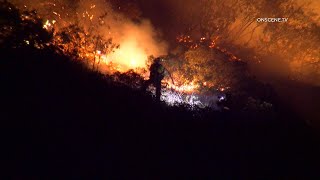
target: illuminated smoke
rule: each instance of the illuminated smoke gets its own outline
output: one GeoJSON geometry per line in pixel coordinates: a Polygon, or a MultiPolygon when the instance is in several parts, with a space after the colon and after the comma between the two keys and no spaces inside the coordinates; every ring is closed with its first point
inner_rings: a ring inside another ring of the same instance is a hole
{"type": "Polygon", "coordinates": [[[129,21],[122,23],[114,22],[114,24],[111,24],[110,32],[116,34],[114,40],[119,43],[120,47],[117,49],[107,57],[107,61],[126,66],[126,71],[129,68],[147,68],[148,57],[151,56],[157,57],[158,56],[167,54],[167,46],[165,42],[156,39],[158,33],[154,29],[151,24],[148,20],[142,20],[138,25],[129,21]]]}

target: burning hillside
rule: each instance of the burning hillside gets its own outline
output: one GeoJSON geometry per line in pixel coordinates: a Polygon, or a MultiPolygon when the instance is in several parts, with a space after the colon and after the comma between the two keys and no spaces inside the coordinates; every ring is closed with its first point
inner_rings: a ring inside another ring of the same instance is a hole
{"type": "MultiPolygon", "coordinates": [[[[91,68],[109,74],[117,72],[123,73],[132,70],[139,74],[144,78],[148,78],[148,68],[151,62],[149,58],[167,54],[167,46],[165,42],[161,40],[158,32],[154,29],[149,21],[145,19],[139,19],[139,22],[134,22],[123,15],[116,12],[109,4],[102,1],[78,1],[74,3],[68,3],[63,1],[54,0],[38,3],[25,1],[24,3],[14,2],[23,10],[30,10],[35,9],[34,16],[43,19],[43,28],[53,35],[53,41],[49,43],[56,46],[65,54],[70,55],[76,59],[80,59],[91,68]]],[[[207,82],[195,73],[186,76],[185,67],[179,68],[174,67],[173,63],[182,63],[188,58],[184,57],[180,60],[166,56],[167,61],[165,63],[170,73],[171,78],[167,78],[163,83],[165,87],[163,99],[170,104],[179,103],[197,104],[189,98],[197,99],[198,96],[190,94],[200,93],[200,87],[205,86],[210,88],[214,86],[213,82],[207,82]]],[[[201,38],[199,42],[193,41],[189,37],[179,37],[177,41],[190,49],[194,50],[201,46],[207,46],[205,38],[201,38]],[[181,39],[189,38],[188,42],[181,39]]],[[[35,18],[23,13],[21,19],[27,20],[35,18]]],[[[207,48],[214,48],[215,41],[210,41],[207,48]]],[[[189,68],[195,69],[196,65],[190,64],[189,68]]],[[[29,40],[24,42],[29,46],[29,40]]],[[[204,72],[198,71],[197,73],[203,74],[204,72]]],[[[190,62],[194,61],[190,57],[190,62]]],[[[211,81],[211,78],[206,81],[211,81]]]]}
{"type": "MultiPolygon", "coordinates": [[[[68,1],[64,0],[28,1],[11,0],[22,12],[22,21],[36,21],[36,17],[42,19],[43,29],[52,34],[53,40],[47,43],[56,47],[63,53],[81,61],[91,68],[106,74],[123,73],[132,70],[147,80],[152,59],[161,56],[165,59],[163,63],[170,75],[162,82],[165,87],[164,100],[172,102],[190,102],[191,97],[199,97],[207,92],[236,90],[244,80],[248,73],[244,64],[249,62],[258,68],[269,62],[266,56],[273,54],[277,57],[284,57],[281,62],[287,60],[291,78],[303,78],[313,76],[316,82],[319,71],[317,54],[318,50],[316,31],[319,27],[309,17],[310,23],[302,23],[298,18],[310,16],[305,12],[299,11],[296,4],[286,0],[281,3],[268,3],[262,0],[255,4],[250,3],[246,0],[208,1],[202,1],[191,8],[192,0],[186,2],[186,8],[182,10],[178,3],[166,3],[172,8],[177,10],[177,17],[178,21],[174,23],[175,37],[174,43],[165,41],[160,29],[153,26],[150,20],[142,17],[139,5],[144,9],[139,0],[135,7],[125,2],[121,3],[113,1],[95,0],[86,1],[82,0],[68,1]],[[256,22],[256,18],[268,15],[286,17],[291,14],[288,23],[276,26],[272,24],[263,24],[256,22]],[[303,29],[307,32],[303,40],[297,39],[297,29],[303,29]],[[271,11],[275,14],[269,14],[265,11],[272,6],[277,7],[279,12],[271,11]],[[282,55],[275,51],[282,48],[282,55]],[[297,51],[296,47],[301,47],[301,51],[297,51]],[[228,13],[227,9],[234,13],[228,13]],[[303,73],[307,76],[299,76],[303,73]],[[261,8],[263,4],[265,9],[261,8]]],[[[42,48],[42,44],[31,42],[25,38],[24,44],[42,48]]],[[[282,73],[287,73],[285,69],[281,69],[282,73]]]]}
{"type": "Polygon", "coordinates": [[[320,25],[309,6],[304,6],[301,0],[66,0],[0,0],[0,99],[1,104],[0,117],[4,131],[5,165],[9,179],[54,179],[94,177],[90,179],[167,179],[173,177],[201,179],[276,179],[308,179],[319,176],[318,162],[320,118],[320,61],[319,57],[320,25]]]}

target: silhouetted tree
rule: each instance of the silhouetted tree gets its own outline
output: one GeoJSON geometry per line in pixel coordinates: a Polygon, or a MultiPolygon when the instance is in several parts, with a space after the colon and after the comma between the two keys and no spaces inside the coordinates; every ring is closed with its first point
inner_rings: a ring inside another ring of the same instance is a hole
{"type": "Polygon", "coordinates": [[[39,48],[42,48],[46,46],[48,42],[50,42],[52,38],[53,32],[48,32],[43,26],[43,21],[37,15],[36,11],[26,11],[21,13],[16,7],[7,1],[2,1],[4,2],[0,2],[0,26],[1,30],[0,35],[0,46],[5,47],[16,47],[27,46],[39,48]]]}

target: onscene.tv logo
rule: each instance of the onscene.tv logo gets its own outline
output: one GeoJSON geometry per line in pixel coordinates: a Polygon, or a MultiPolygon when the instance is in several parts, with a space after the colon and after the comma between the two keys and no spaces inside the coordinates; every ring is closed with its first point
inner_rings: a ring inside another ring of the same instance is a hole
{"type": "Polygon", "coordinates": [[[260,23],[279,23],[288,22],[289,18],[257,18],[257,19],[256,21],[260,23]]]}

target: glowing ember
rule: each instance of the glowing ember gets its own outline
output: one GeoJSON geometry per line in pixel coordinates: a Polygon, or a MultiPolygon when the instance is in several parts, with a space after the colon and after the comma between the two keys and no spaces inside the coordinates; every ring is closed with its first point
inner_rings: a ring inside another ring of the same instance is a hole
{"type": "Polygon", "coordinates": [[[56,22],[56,20],[51,20],[53,21],[48,20],[44,23],[43,28],[49,31],[51,31],[53,28],[53,26],[56,22]]]}
{"type": "Polygon", "coordinates": [[[168,83],[168,88],[171,88],[175,90],[176,91],[186,93],[190,93],[196,91],[199,87],[200,86],[194,83],[194,82],[182,84],[180,85],[176,85],[169,81],[170,82],[166,82],[168,83]]]}

